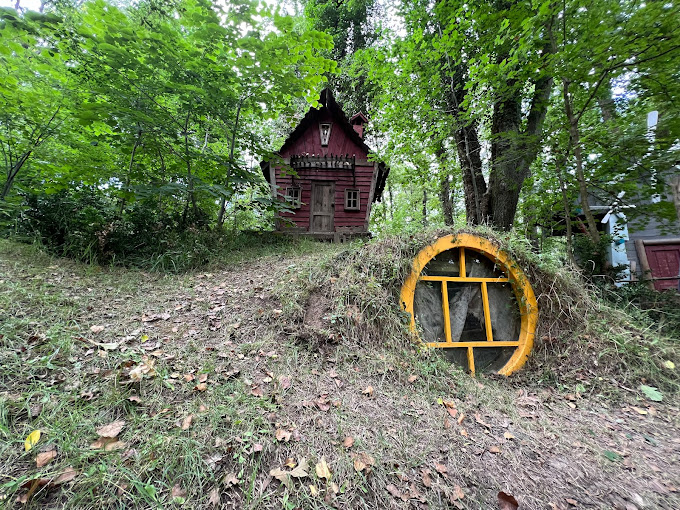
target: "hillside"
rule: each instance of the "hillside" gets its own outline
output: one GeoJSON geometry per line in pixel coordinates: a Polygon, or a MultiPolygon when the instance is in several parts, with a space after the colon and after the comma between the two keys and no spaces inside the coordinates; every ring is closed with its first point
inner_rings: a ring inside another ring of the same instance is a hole
{"type": "MultiPolygon", "coordinates": [[[[0,240],[0,459],[0,498],[8,507],[107,508],[516,508],[501,492],[516,498],[521,509],[622,508],[680,508],[680,419],[677,396],[663,387],[663,402],[650,401],[638,389],[637,375],[618,365],[613,373],[603,357],[602,368],[586,349],[580,358],[551,359],[557,351],[540,349],[518,377],[468,376],[432,352],[421,352],[389,318],[397,307],[367,266],[355,282],[342,270],[358,259],[344,247],[320,244],[297,254],[256,258],[229,267],[182,275],[163,275],[135,270],[89,266],[50,257],[32,248],[0,240]],[[338,306],[337,296],[344,292],[375,300],[364,308],[359,301],[338,306]],[[331,264],[339,271],[324,286],[319,270],[331,264]],[[26,452],[25,438],[38,429],[41,438],[26,452]]],[[[374,251],[388,263],[390,251],[377,246],[374,251]]],[[[397,281],[401,274],[396,270],[385,278],[397,281]]]]}

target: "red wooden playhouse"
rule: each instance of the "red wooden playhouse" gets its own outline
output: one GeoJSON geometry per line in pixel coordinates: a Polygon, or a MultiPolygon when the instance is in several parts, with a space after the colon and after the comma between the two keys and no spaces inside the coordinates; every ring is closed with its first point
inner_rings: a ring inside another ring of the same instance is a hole
{"type": "Polygon", "coordinates": [[[278,153],[278,158],[261,164],[265,179],[270,183],[273,197],[287,202],[292,212],[280,212],[276,219],[276,231],[301,234],[339,241],[349,238],[368,234],[369,218],[372,204],[381,198],[389,170],[383,163],[368,161],[370,149],[363,140],[363,133],[367,118],[359,113],[348,119],[334,98],[330,89],[323,89],[319,101],[321,108],[311,108],[287,139],[278,153]]]}

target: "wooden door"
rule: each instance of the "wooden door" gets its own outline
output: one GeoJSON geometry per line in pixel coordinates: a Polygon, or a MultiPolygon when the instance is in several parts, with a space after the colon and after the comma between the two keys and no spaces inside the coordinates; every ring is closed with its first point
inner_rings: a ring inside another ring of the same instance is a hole
{"type": "MultiPolygon", "coordinates": [[[[678,244],[646,245],[645,250],[653,278],[668,278],[677,277],[680,272],[680,243],[678,244]]],[[[655,280],[654,285],[657,290],[672,289],[678,289],[678,279],[668,279],[666,280],[655,280]]]]}
{"type": "Polygon", "coordinates": [[[311,205],[310,232],[334,232],[334,182],[312,182],[312,189],[311,205]]]}

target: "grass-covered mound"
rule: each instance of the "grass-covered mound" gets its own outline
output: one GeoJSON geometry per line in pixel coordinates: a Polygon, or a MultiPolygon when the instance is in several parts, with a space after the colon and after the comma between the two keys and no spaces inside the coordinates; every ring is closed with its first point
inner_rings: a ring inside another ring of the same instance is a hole
{"type": "MultiPolygon", "coordinates": [[[[321,316],[328,319],[325,325],[332,339],[346,338],[367,343],[410,337],[406,326],[407,318],[398,307],[399,294],[417,253],[441,237],[453,233],[471,233],[490,240],[517,262],[526,275],[537,297],[539,318],[534,351],[529,363],[514,377],[519,380],[560,384],[579,382],[583,392],[608,387],[608,391],[627,390],[645,385],[675,392],[680,388],[673,367],[679,359],[679,343],[672,328],[663,328],[656,318],[620,296],[631,291],[618,291],[614,300],[602,297],[606,291],[591,284],[572,266],[555,257],[536,253],[527,240],[512,233],[500,233],[487,228],[469,228],[462,230],[437,230],[409,236],[394,236],[350,247],[326,257],[320,265],[317,261],[299,271],[295,280],[286,282],[280,291],[286,302],[293,320],[304,325],[305,336],[313,338],[309,326],[319,328],[321,316]]],[[[325,338],[323,331],[317,338],[325,338]]]]}

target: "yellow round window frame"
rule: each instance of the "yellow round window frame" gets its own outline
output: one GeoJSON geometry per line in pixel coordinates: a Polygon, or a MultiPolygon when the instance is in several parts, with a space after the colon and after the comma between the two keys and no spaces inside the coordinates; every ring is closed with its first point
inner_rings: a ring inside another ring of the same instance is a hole
{"type": "Polygon", "coordinates": [[[467,348],[468,367],[473,376],[475,372],[473,349],[477,348],[492,347],[516,347],[512,356],[498,372],[502,375],[509,375],[523,366],[528,358],[533,346],[538,317],[538,308],[534,292],[527,278],[517,264],[505,253],[488,240],[471,234],[459,234],[444,236],[420,251],[414,260],[411,273],[405,281],[401,290],[400,300],[402,309],[410,315],[410,329],[418,337],[414,310],[415,287],[419,281],[434,281],[441,282],[442,290],[442,304],[444,319],[446,341],[425,343],[418,336],[420,342],[431,348],[467,348]],[[480,283],[487,340],[459,342],[452,342],[447,287],[448,282],[455,283],[480,283]],[[509,282],[517,300],[521,317],[520,335],[517,341],[493,341],[487,284],[509,282]],[[441,253],[457,248],[460,250],[460,276],[421,276],[422,271],[431,260],[441,253]],[[465,250],[473,250],[493,261],[508,277],[467,277],[465,266],[465,250]]]}

